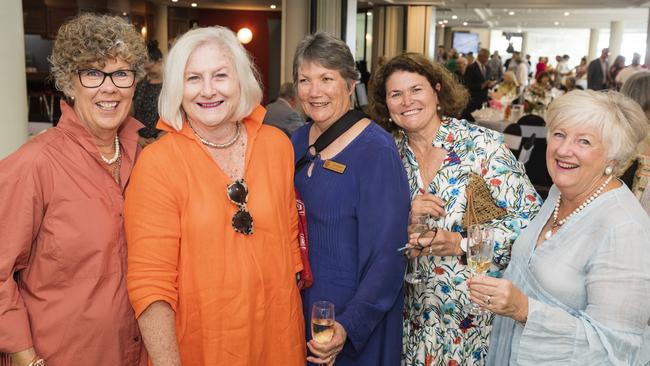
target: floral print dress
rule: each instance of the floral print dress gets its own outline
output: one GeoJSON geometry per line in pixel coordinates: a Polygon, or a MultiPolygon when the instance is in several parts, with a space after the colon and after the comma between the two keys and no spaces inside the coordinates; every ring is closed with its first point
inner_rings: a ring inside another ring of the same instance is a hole
{"type": "MultiPolygon", "coordinates": [[[[447,150],[447,156],[429,186],[425,187],[419,173],[418,162],[408,144],[408,138],[403,131],[398,133],[396,140],[409,181],[411,198],[415,198],[421,188],[441,198],[445,203],[446,216],[433,220],[436,227],[446,230],[460,232],[466,205],[465,189],[470,171],[482,175],[497,205],[507,210],[507,215],[492,222],[495,232],[494,260],[489,275],[499,277],[509,262],[511,245],[519,234],[541,207],[541,199],[525,174],[523,165],[517,161],[503,142],[503,137],[500,133],[470,124],[464,120],[444,118],[431,146],[447,150]]],[[[492,316],[468,316],[462,307],[469,302],[466,282],[470,274],[465,262],[465,257],[450,256],[439,256],[420,257],[419,266],[427,278],[423,284],[413,285],[407,284],[404,317],[403,351],[402,366],[459,365],[483,365],[487,352],[492,316]]]]}

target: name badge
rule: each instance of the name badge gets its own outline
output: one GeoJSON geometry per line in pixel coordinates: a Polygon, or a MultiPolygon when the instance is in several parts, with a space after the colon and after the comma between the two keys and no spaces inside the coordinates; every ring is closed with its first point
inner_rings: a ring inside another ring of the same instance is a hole
{"type": "Polygon", "coordinates": [[[324,163],[323,167],[326,169],[336,172],[336,173],[343,174],[346,168],[346,165],[336,162],[332,160],[326,160],[324,163]]]}

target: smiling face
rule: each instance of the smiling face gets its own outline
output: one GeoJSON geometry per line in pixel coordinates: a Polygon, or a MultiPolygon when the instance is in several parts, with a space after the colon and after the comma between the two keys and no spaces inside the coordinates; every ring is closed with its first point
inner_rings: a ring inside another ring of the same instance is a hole
{"type": "MultiPolygon", "coordinates": [[[[119,88],[115,86],[110,77],[107,76],[104,81],[99,87],[93,88],[87,88],[82,86],[78,76],[74,74],[73,79],[74,80],[72,94],[74,98],[74,106],[73,108],[81,122],[85,124],[87,128],[93,135],[98,137],[114,133],[126,118],[130,110],[135,88],[135,84],[128,88],[119,88]]],[[[98,63],[90,65],[87,69],[95,69],[108,73],[120,70],[131,70],[130,64],[118,58],[106,61],[104,67],[100,67],[98,63]]]]}
{"type": "Polygon", "coordinates": [[[239,104],[240,96],[240,86],[238,76],[230,57],[224,53],[220,46],[214,43],[207,43],[197,47],[189,56],[184,73],[184,89],[182,107],[192,122],[199,123],[212,128],[224,122],[234,122],[233,116],[239,104]]]}
{"type": "Polygon", "coordinates": [[[552,130],[548,142],[546,154],[548,172],[554,183],[559,189],[562,194],[568,197],[573,197],[590,194],[594,187],[600,184],[604,176],[604,171],[608,163],[607,158],[607,150],[600,134],[596,129],[589,127],[572,127],[559,125],[552,130]]]}
{"type": "Polygon", "coordinates": [[[351,104],[350,100],[353,89],[353,82],[350,86],[337,70],[328,69],[315,62],[304,61],[300,66],[298,70],[298,78],[297,95],[304,111],[316,123],[328,126],[337,120],[350,109],[351,104]]]}
{"type": "Polygon", "coordinates": [[[430,84],[427,78],[417,73],[405,71],[396,71],[389,76],[386,83],[386,103],[390,117],[398,126],[409,132],[413,132],[424,129],[437,117],[436,112],[438,104],[438,96],[430,84]]]}

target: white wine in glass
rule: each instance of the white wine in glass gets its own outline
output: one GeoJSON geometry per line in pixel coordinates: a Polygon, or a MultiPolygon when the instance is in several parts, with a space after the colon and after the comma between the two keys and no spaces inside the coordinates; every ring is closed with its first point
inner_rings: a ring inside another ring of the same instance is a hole
{"type": "MultiPolygon", "coordinates": [[[[472,276],[483,275],[487,272],[491,265],[493,256],[494,238],[494,231],[492,227],[477,225],[472,225],[468,228],[467,237],[468,241],[467,256],[467,260],[468,266],[471,272],[472,276]]],[[[475,303],[471,302],[463,308],[468,313],[474,315],[485,315],[491,313],[487,310],[482,309],[475,303]]]]}
{"type": "Polygon", "coordinates": [[[319,343],[327,343],[332,339],[334,332],[335,316],[333,303],[326,301],[317,301],[312,306],[311,330],[313,339],[319,343]]]}

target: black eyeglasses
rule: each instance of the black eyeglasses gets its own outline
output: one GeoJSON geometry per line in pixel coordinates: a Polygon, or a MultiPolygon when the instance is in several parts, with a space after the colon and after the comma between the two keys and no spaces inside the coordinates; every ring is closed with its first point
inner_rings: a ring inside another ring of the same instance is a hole
{"type": "Polygon", "coordinates": [[[239,179],[227,186],[227,196],[231,202],[238,206],[238,211],[232,216],[232,226],[235,231],[242,234],[249,235],[253,234],[253,219],[246,207],[248,191],[247,185],[243,179],[239,179]]]}
{"type": "Polygon", "coordinates": [[[98,88],[103,84],[107,76],[108,76],[116,87],[121,88],[130,88],[135,83],[135,70],[119,70],[108,73],[95,69],[82,69],[77,71],[81,85],[87,88],[98,88]]]}

